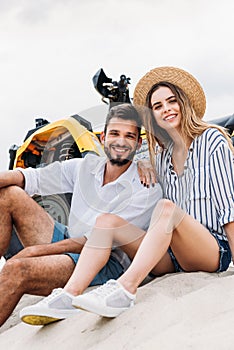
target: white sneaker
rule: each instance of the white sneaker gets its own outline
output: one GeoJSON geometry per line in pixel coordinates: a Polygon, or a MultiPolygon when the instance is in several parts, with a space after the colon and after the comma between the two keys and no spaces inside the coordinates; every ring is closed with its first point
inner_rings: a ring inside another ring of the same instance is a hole
{"type": "Polygon", "coordinates": [[[135,294],[132,294],[125,289],[120,283],[115,280],[110,280],[102,286],[87,293],[74,297],[72,305],[76,307],[87,311],[92,312],[105,317],[115,317],[129,308],[134,306],[134,302],[136,298],[135,294]]]}
{"type": "Polygon", "coordinates": [[[60,288],[57,289],[54,289],[50,295],[34,305],[23,308],[20,312],[20,317],[22,321],[31,325],[43,325],[47,324],[70,317],[77,314],[79,310],[72,306],[72,301],[74,296],[60,288]]]}

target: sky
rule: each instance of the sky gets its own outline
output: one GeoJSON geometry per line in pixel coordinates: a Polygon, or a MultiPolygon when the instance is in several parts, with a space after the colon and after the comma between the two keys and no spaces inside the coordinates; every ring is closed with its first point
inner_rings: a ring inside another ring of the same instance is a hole
{"type": "Polygon", "coordinates": [[[234,0],[226,0],[80,0],[0,0],[0,106],[1,124],[0,171],[7,170],[9,162],[8,150],[12,144],[21,145],[28,130],[35,126],[35,118],[44,118],[52,122],[76,114],[88,117],[93,124],[94,128],[104,121],[106,109],[92,83],[92,77],[102,67],[107,76],[117,81],[122,73],[131,78],[130,95],[132,97],[135,85],[146,72],[157,66],[175,66],[187,70],[197,78],[205,90],[207,99],[206,120],[234,114],[234,28],[234,0]]]}

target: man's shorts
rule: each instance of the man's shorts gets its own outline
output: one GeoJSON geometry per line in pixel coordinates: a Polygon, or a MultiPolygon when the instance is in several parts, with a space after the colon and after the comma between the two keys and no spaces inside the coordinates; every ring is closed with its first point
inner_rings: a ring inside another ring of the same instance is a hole
{"type": "MultiPolygon", "coordinates": [[[[219,247],[220,257],[219,265],[218,269],[214,272],[219,272],[226,271],[228,268],[230,264],[232,258],[231,251],[229,245],[229,244],[227,241],[218,239],[215,235],[213,235],[217,241],[219,247]]],[[[171,248],[169,246],[168,252],[170,256],[175,269],[175,272],[184,272],[183,268],[181,267],[174,254],[171,248]]]]}
{"type": "MultiPolygon", "coordinates": [[[[117,279],[123,274],[124,270],[122,266],[116,258],[112,256],[111,255],[107,263],[100,271],[93,280],[90,284],[90,286],[98,285],[102,284],[106,282],[110,279],[117,279]]],[[[54,232],[53,231],[52,243],[64,240],[70,238],[70,237],[67,226],[64,225],[55,221],[54,232]]],[[[76,265],[80,255],[81,254],[73,253],[69,253],[71,252],[67,253],[64,254],[68,255],[73,261],[76,265]]]]}

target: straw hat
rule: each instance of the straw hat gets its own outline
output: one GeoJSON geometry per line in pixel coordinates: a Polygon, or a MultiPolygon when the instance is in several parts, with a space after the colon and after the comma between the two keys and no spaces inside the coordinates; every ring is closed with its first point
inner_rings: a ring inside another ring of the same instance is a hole
{"type": "Polygon", "coordinates": [[[202,118],[204,115],[206,107],[206,100],[204,92],[201,86],[197,80],[193,76],[187,72],[181,69],[173,67],[159,67],[151,70],[143,76],[137,84],[135,88],[134,95],[133,99],[134,105],[146,105],[146,97],[149,91],[153,85],[163,81],[171,83],[181,88],[185,92],[189,99],[198,117],[202,118]]]}

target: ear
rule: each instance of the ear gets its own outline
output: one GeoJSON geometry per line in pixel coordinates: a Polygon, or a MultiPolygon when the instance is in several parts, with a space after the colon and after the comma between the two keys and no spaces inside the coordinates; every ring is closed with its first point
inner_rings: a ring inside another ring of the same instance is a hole
{"type": "Polygon", "coordinates": [[[138,144],[137,149],[139,150],[142,145],[142,137],[140,137],[138,141],[138,144]]]}
{"type": "Polygon", "coordinates": [[[100,135],[100,140],[103,145],[104,145],[105,139],[105,133],[102,131],[100,135]]]}

